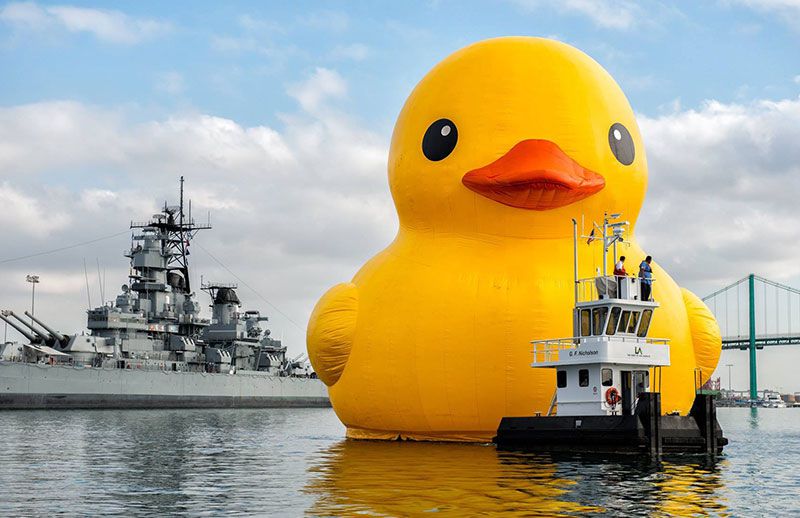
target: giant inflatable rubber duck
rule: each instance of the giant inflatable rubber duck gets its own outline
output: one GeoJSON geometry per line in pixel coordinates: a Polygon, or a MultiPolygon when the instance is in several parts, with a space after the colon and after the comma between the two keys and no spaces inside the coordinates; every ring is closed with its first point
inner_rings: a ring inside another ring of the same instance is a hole
{"type": "MultiPolygon", "coordinates": [[[[310,318],[307,337],[308,354],[319,377],[328,385],[332,406],[352,438],[490,441],[502,417],[546,412],[555,391],[555,370],[531,368],[531,340],[572,336],[571,308],[573,304],[572,219],[601,222],[605,211],[623,214],[631,223],[626,254],[630,271],[647,255],[636,242],[635,223],[647,189],[647,167],[644,146],[632,109],[615,80],[591,57],[564,43],[539,38],[511,37],[478,42],[453,54],[432,69],[411,93],[396,122],[388,161],[389,181],[400,224],[395,241],[365,264],[350,282],[334,286],[320,299],[310,318]]],[[[650,336],[671,339],[671,366],[662,370],[662,410],[687,414],[693,401],[697,383],[705,382],[716,368],[721,348],[720,331],[709,309],[693,294],[679,286],[653,261],[654,297],[661,305],[652,322],[650,336]]],[[[580,246],[580,277],[593,277],[601,259],[596,246],[580,246]]]]}

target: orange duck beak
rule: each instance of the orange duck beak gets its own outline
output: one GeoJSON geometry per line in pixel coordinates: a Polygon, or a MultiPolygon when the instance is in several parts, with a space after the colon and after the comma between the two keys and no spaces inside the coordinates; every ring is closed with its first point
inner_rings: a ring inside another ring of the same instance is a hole
{"type": "Polygon", "coordinates": [[[540,211],[553,209],[574,203],[598,192],[604,188],[605,182],[603,176],[580,165],[560,149],[558,145],[548,140],[528,139],[518,143],[503,156],[490,164],[468,172],[462,179],[462,183],[471,190],[494,201],[513,207],[540,211]]]}

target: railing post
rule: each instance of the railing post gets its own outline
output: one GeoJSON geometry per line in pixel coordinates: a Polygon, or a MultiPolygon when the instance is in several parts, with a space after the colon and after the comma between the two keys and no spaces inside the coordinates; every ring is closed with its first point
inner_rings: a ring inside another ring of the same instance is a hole
{"type": "Polygon", "coordinates": [[[748,280],[749,288],[749,352],[750,384],[750,397],[751,401],[755,401],[758,397],[757,390],[757,375],[756,352],[756,330],[755,301],[755,276],[751,273],[748,280]]]}

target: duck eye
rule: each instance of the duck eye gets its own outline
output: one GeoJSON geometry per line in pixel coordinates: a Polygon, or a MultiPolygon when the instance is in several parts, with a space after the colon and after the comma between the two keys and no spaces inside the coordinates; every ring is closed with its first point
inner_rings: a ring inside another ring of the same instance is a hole
{"type": "Polygon", "coordinates": [[[432,123],[425,132],[422,142],[422,150],[427,159],[434,161],[438,161],[442,160],[451,154],[456,145],[458,137],[458,132],[456,126],[452,121],[443,118],[432,123]]]}
{"type": "Polygon", "coordinates": [[[610,127],[608,137],[611,150],[618,161],[624,165],[629,165],[634,161],[635,151],[633,140],[627,128],[619,123],[615,123],[610,127]]]}

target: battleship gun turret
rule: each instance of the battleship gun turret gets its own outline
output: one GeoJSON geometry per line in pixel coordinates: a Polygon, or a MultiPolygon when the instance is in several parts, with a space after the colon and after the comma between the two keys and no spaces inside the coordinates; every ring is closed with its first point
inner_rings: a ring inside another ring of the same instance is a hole
{"type": "Polygon", "coordinates": [[[14,321],[8,318],[10,316],[16,316],[11,310],[5,310],[0,313],[0,318],[16,330],[27,339],[32,343],[37,343],[41,341],[39,337],[34,335],[30,333],[25,329],[16,324],[14,321]]]}
{"type": "Polygon", "coordinates": [[[63,347],[64,347],[69,343],[70,339],[68,336],[58,332],[53,329],[32,314],[27,311],[24,311],[24,314],[30,318],[49,333],[56,342],[63,347]]]}
{"type": "Polygon", "coordinates": [[[47,333],[37,328],[31,323],[29,323],[16,314],[12,311],[9,311],[9,315],[19,321],[23,325],[32,331],[36,337],[37,337],[44,343],[50,344],[55,340],[52,336],[47,333]]]}

